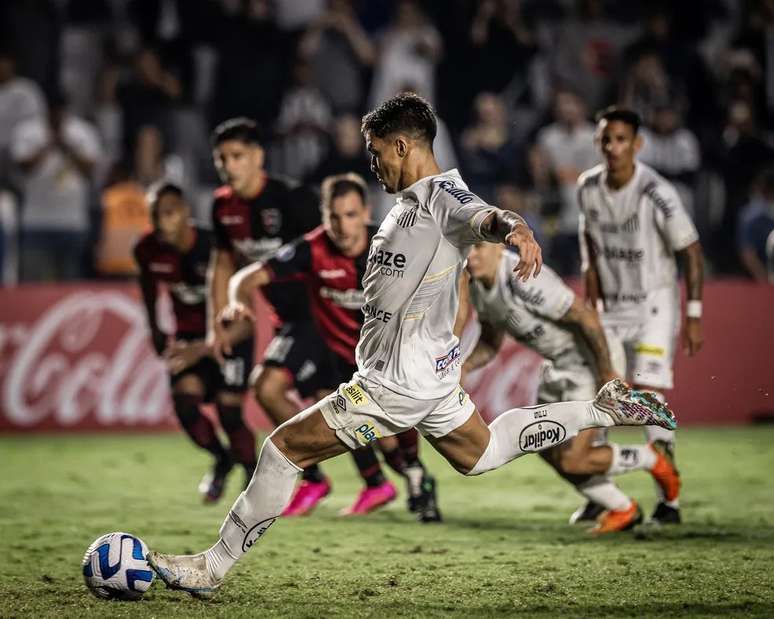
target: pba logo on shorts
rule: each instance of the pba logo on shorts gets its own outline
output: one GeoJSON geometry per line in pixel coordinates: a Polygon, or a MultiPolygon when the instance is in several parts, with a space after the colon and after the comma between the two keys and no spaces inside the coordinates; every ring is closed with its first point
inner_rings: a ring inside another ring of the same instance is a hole
{"type": "Polygon", "coordinates": [[[355,431],[358,440],[362,445],[366,445],[371,442],[381,437],[381,435],[373,425],[365,423],[358,427],[355,431]]]}
{"type": "Polygon", "coordinates": [[[549,420],[533,423],[525,427],[521,432],[519,438],[520,449],[524,452],[535,452],[540,450],[560,443],[566,437],[566,429],[560,424],[549,420]]]}
{"type": "Polygon", "coordinates": [[[352,403],[356,406],[367,404],[368,400],[363,391],[356,383],[352,383],[347,385],[343,388],[343,392],[352,403]]]}

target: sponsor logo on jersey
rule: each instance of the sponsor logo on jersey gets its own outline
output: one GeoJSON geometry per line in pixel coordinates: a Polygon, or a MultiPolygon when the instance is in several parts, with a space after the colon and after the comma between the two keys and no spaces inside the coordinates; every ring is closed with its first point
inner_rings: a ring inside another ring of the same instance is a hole
{"type": "Polygon", "coordinates": [[[603,252],[605,259],[613,261],[621,261],[632,265],[640,263],[644,257],[644,250],[640,249],[603,246],[603,252]]]}
{"type": "Polygon", "coordinates": [[[149,266],[150,271],[158,273],[173,273],[174,269],[173,265],[166,263],[151,262],[149,266]]]}
{"type": "Polygon", "coordinates": [[[244,218],[239,215],[224,215],[220,217],[220,222],[224,225],[229,226],[242,224],[244,222],[244,218]]]}
{"type": "Polygon", "coordinates": [[[649,197],[657,208],[661,211],[666,219],[668,219],[672,217],[674,213],[674,209],[657,191],[657,184],[654,182],[650,182],[643,190],[643,194],[649,197]]]}
{"type": "Polygon", "coordinates": [[[644,343],[638,343],[635,347],[635,353],[646,354],[660,357],[664,356],[665,352],[664,348],[660,346],[646,344],[644,343]]]}
{"type": "Polygon", "coordinates": [[[243,540],[242,547],[243,552],[246,552],[255,542],[259,540],[276,520],[276,518],[269,518],[255,524],[247,531],[243,540]]]}
{"type": "Polygon", "coordinates": [[[378,431],[373,424],[364,423],[355,430],[357,439],[363,446],[383,436],[378,431]]]}
{"type": "Polygon", "coordinates": [[[362,311],[366,317],[377,320],[382,322],[387,323],[391,320],[392,316],[392,312],[387,312],[374,306],[367,304],[362,304],[362,311]]]}
{"type": "Polygon", "coordinates": [[[368,259],[368,261],[377,268],[380,274],[392,277],[403,278],[407,261],[405,254],[401,253],[397,253],[373,247],[368,259]]]}
{"type": "Polygon", "coordinates": [[[451,372],[454,368],[460,364],[461,356],[461,349],[459,344],[446,354],[440,357],[435,357],[435,370],[438,377],[443,378],[451,372]]]}
{"type": "Polygon", "coordinates": [[[345,277],[347,273],[345,269],[321,269],[318,274],[321,279],[335,279],[345,277]]]}
{"type": "Polygon", "coordinates": [[[346,385],[343,389],[343,391],[346,396],[354,405],[358,406],[363,405],[368,403],[368,399],[360,386],[354,383],[346,385]]]}
{"type": "Polygon", "coordinates": [[[566,437],[566,430],[561,424],[546,419],[545,421],[535,422],[525,427],[521,432],[519,438],[520,449],[524,452],[535,452],[559,443],[566,437]]]}
{"type": "Polygon", "coordinates": [[[260,211],[260,216],[262,225],[266,233],[271,235],[279,233],[282,223],[282,216],[280,210],[275,208],[268,208],[260,211]]]}
{"type": "Polygon", "coordinates": [[[249,238],[234,240],[233,243],[236,249],[244,256],[248,259],[254,261],[264,260],[270,257],[270,255],[278,250],[283,244],[281,238],[276,237],[257,240],[249,238]]]}
{"type": "Polygon", "coordinates": [[[190,285],[183,282],[179,282],[169,286],[169,292],[176,300],[185,305],[197,305],[205,302],[206,298],[206,285],[190,285]]]}
{"type": "Polygon", "coordinates": [[[338,290],[333,288],[325,287],[321,287],[319,291],[320,297],[331,300],[334,304],[345,309],[354,310],[361,310],[365,300],[364,291],[359,289],[338,290]]]}
{"type": "Polygon", "coordinates": [[[451,180],[444,180],[438,183],[438,186],[450,195],[456,199],[462,204],[466,204],[473,201],[475,199],[475,195],[465,189],[457,188],[455,182],[451,180]]]}
{"type": "Polygon", "coordinates": [[[647,293],[626,293],[622,294],[605,294],[605,300],[614,303],[641,303],[647,299],[647,293]]]}
{"type": "Polygon", "coordinates": [[[397,217],[396,222],[399,226],[405,229],[412,227],[416,221],[418,210],[418,206],[414,207],[406,210],[404,210],[402,214],[397,217]]]}

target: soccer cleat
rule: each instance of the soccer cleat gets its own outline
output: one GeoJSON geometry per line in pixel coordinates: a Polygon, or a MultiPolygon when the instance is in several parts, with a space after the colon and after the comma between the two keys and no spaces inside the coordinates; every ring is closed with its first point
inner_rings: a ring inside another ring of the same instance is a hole
{"type": "Polygon", "coordinates": [[[663,502],[659,502],[656,506],[652,514],[649,522],[661,525],[672,524],[681,524],[681,514],[679,508],[670,506],[663,502]]]}
{"type": "Polygon", "coordinates": [[[191,555],[167,555],[152,551],[147,554],[146,561],[168,588],[185,591],[196,597],[208,597],[213,594],[222,582],[211,576],[207,568],[206,560],[203,554],[191,555]]]}
{"type": "Polygon", "coordinates": [[[407,504],[408,512],[415,513],[419,510],[422,497],[422,484],[425,474],[424,468],[420,465],[412,465],[406,467],[404,473],[406,480],[408,493],[407,504]]]}
{"type": "Polygon", "coordinates": [[[207,472],[203,477],[198,486],[199,491],[205,503],[216,503],[222,496],[225,489],[225,482],[228,475],[233,466],[233,462],[229,457],[216,462],[212,470],[207,472]]]}
{"type": "Polygon", "coordinates": [[[595,407],[609,415],[616,425],[656,425],[671,430],[676,429],[677,423],[674,415],[664,402],[662,403],[651,393],[630,388],[621,379],[615,379],[605,384],[598,392],[593,402],[595,407]]]}
{"type": "Polygon", "coordinates": [[[423,523],[436,522],[441,522],[442,518],[437,505],[436,490],[436,482],[434,477],[426,474],[423,478],[421,487],[422,491],[420,498],[417,504],[417,510],[418,520],[423,523]]]}
{"type": "Polygon", "coordinates": [[[570,517],[569,524],[573,525],[587,522],[596,521],[599,516],[605,511],[604,507],[592,501],[589,501],[578,508],[570,517]]]}
{"type": "Polygon", "coordinates": [[[302,480],[290,502],[281,515],[285,517],[307,515],[332,491],[332,486],[327,478],[323,478],[322,482],[315,482],[306,480],[302,480]]]}
{"type": "Polygon", "coordinates": [[[642,511],[636,501],[632,500],[631,504],[627,509],[619,510],[609,510],[605,512],[600,516],[596,525],[588,531],[595,535],[628,530],[641,523],[643,519],[642,511]]]}
{"type": "Polygon", "coordinates": [[[395,499],[397,495],[397,491],[395,486],[391,481],[386,481],[376,486],[363,488],[354,503],[349,507],[345,508],[339,512],[339,515],[346,516],[365,515],[389,503],[395,499]]]}
{"type": "Polygon", "coordinates": [[[664,500],[669,502],[674,501],[678,498],[681,482],[679,473],[675,466],[672,451],[666,442],[657,440],[648,445],[656,454],[657,459],[655,465],[650,471],[654,479],[660,488],[663,494],[664,500]]]}

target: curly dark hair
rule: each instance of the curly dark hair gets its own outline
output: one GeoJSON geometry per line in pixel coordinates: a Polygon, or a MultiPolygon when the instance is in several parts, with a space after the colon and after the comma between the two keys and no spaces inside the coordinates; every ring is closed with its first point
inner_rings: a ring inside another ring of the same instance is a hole
{"type": "Polygon", "coordinates": [[[415,139],[423,140],[431,146],[436,135],[437,129],[437,123],[435,113],[430,103],[415,93],[404,92],[385,101],[362,118],[361,133],[369,132],[377,137],[381,138],[394,133],[404,133],[415,139]]]}

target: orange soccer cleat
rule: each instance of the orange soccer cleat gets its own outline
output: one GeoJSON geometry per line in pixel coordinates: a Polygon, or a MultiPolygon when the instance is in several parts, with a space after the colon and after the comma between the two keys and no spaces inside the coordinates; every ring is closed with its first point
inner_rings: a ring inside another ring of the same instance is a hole
{"type": "Polygon", "coordinates": [[[608,510],[601,515],[597,523],[589,532],[596,535],[608,533],[628,530],[641,523],[643,519],[642,511],[636,501],[632,500],[628,508],[621,510],[608,510]]]}
{"type": "Polygon", "coordinates": [[[653,477],[663,492],[664,500],[668,502],[674,501],[678,498],[681,484],[679,473],[674,463],[672,452],[668,444],[662,441],[653,441],[649,446],[656,454],[657,459],[656,463],[650,471],[653,477]]]}

